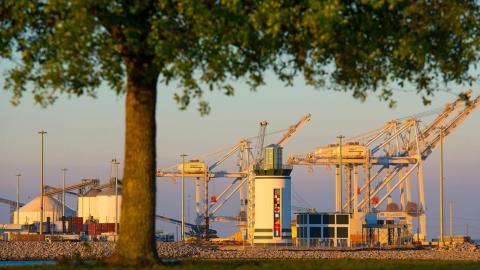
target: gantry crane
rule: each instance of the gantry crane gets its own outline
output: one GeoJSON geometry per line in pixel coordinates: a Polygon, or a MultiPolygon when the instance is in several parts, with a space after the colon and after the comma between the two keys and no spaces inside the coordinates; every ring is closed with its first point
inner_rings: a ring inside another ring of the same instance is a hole
{"type": "MultiPolygon", "coordinates": [[[[209,231],[209,220],[236,220],[239,226],[247,227],[247,230],[251,231],[253,221],[254,197],[254,165],[262,160],[266,126],[268,125],[267,121],[261,121],[258,136],[241,140],[233,146],[222,150],[225,154],[215,161],[209,167],[206,163],[199,160],[192,160],[185,164],[185,168],[180,164],[157,170],[157,177],[170,177],[176,179],[182,176],[182,169],[184,177],[193,178],[196,180],[196,224],[200,225],[203,221],[205,230],[209,231]],[[232,218],[223,217],[218,219],[215,215],[229,199],[239,191],[240,195],[240,212],[238,217],[232,218]],[[234,180],[216,197],[212,197],[213,200],[209,200],[209,196],[208,185],[211,180],[217,178],[229,178],[234,180]],[[238,171],[225,171],[217,169],[223,162],[236,155],[237,159],[238,171]],[[247,208],[245,212],[244,185],[247,184],[247,198],[246,200],[247,208]],[[201,197],[200,179],[203,179],[203,201],[201,197]],[[254,152],[251,148],[253,138],[257,140],[254,152]],[[203,204],[203,213],[200,212],[201,204],[203,204]],[[178,170],[173,170],[176,166],[178,170]]],[[[297,123],[286,130],[286,132],[277,143],[281,146],[285,145],[288,141],[304,124],[310,120],[310,115],[306,115],[297,123]]],[[[219,151],[206,155],[208,158],[219,151]]]]}
{"type": "Polygon", "coordinates": [[[420,235],[426,237],[426,225],[423,171],[423,161],[428,158],[430,154],[440,141],[440,133],[434,131],[442,127],[444,136],[451,134],[479,104],[480,97],[470,100],[472,92],[468,91],[460,96],[456,101],[447,105],[435,119],[422,128],[420,118],[415,116],[389,121],[380,128],[359,136],[346,139],[344,144],[333,144],[302,155],[289,155],[288,163],[294,165],[314,165],[335,166],[336,179],[335,184],[335,211],[352,213],[378,211],[381,204],[386,202],[386,211],[383,211],[384,215],[389,217],[398,216],[406,219],[408,224],[412,227],[413,217],[419,217],[420,235]],[[411,176],[416,172],[417,184],[418,203],[413,202],[412,193],[411,176]],[[359,184],[359,168],[363,168],[363,184],[359,184]],[[342,189],[342,177],[345,173],[346,190],[342,189]],[[397,190],[399,205],[394,202],[393,196],[397,190]],[[343,194],[347,196],[343,200],[343,194]]]}

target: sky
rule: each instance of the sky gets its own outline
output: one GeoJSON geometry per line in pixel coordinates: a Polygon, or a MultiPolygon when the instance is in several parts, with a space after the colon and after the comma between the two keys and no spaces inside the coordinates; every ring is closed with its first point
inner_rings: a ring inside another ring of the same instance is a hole
{"type": "MultiPolygon", "coordinates": [[[[180,154],[185,153],[193,157],[232,146],[241,139],[257,135],[260,121],[265,119],[269,122],[267,132],[285,129],[308,113],[312,114],[311,121],[291,139],[285,148],[284,155],[301,154],[327,144],[334,142],[337,135],[353,136],[379,127],[389,120],[438,108],[455,99],[455,93],[436,92],[430,106],[424,106],[415,91],[396,91],[397,106],[392,109],[372,95],[364,102],[353,99],[350,93],[314,89],[305,85],[302,79],[297,79],[293,87],[288,87],[274,77],[267,74],[266,85],[252,93],[244,83],[235,83],[236,91],[234,97],[227,97],[218,92],[206,92],[205,97],[212,107],[210,115],[201,117],[194,102],[186,111],[180,111],[173,98],[173,94],[181,91],[174,85],[159,85],[157,105],[157,167],[162,168],[180,161],[180,154]]],[[[89,97],[71,98],[62,95],[54,105],[44,109],[34,103],[30,93],[24,96],[19,106],[15,107],[9,103],[11,93],[0,90],[0,197],[14,200],[16,189],[15,174],[22,173],[20,201],[26,202],[36,196],[39,190],[40,144],[39,130],[45,129],[45,183],[53,186],[61,184],[61,168],[68,168],[67,182],[73,183],[83,178],[98,178],[105,182],[110,174],[110,160],[116,157],[122,169],[124,144],[124,95],[118,96],[108,88],[101,87],[95,100],[89,97]]],[[[454,201],[454,234],[463,234],[468,223],[470,235],[480,239],[480,212],[475,206],[480,204],[480,181],[476,170],[480,163],[480,112],[476,111],[445,140],[445,199],[454,201]]],[[[334,211],[334,178],[331,171],[317,166],[311,174],[305,167],[294,167],[292,182],[294,191],[293,204],[298,206],[313,207],[320,211],[334,211]]],[[[437,148],[425,164],[425,183],[429,238],[438,235],[438,193],[439,157],[437,148]]],[[[180,181],[164,178],[157,178],[157,213],[180,219],[180,181]]],[[[194,196],[193,181],[187,181],[188,202],[187,219],[194,221],[194,196]]],[[[218,194],[228,183],[229,179],[215,179],[210,186],[211,194],[218,194]]],[[[220,215],[234,215],[238,208],[238,199],[233,199],[221,210],[220,215]]],[[[233,224],[218,224],[213,227],[220,229],[220,235],[227,235],[235,231],[233,224]]],[[[0,205],[0,223],[8,223],[8,206],[0,205]]],[[[156,228],[175,233],[175,226],[158,222],[156,228]]],[[[221,169],[235,170],[234,161],[228,161],[221,169]]],[[[279,135],[266,137],[266,143],[275,142],[279,135]]],[[[453,92],[461,92],[466,87],[453,87],[453,92]]],[[[74,199],[69,197],[68,202],[75,207],[74,199]]],[[[7,66],[0,64],[1,75],[7,66]]],[[[3,89],[3,78],[0,74],[0,88],[3,89]]],[[[480,94],[475,84],[474,95],[480,94]]]]}

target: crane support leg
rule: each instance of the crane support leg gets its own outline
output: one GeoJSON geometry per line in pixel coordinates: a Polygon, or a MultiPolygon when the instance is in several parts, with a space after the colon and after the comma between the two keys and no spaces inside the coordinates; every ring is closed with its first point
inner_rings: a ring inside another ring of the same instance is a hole
{"type": "MultiPolygon", "coordinates": [[[[388,183],[387,181],[386,188],[387,194],[391,194],[392,191],[391,182],[390,180],[388,183]]],[[[393,202],[391,195],[388,195],[387,200],[387,205],[393,202]]],[[[387,176],[390,172],[390,168],[388,167],[387,167],[386,172],[387,176]]]]}
{"type": "Polygon", "coordinates": [[[336,212],[340,212],[342,209],[342,186],[340,174],[341,174],[340,167],[338,166],[336,166],[336,176],[335,195],[335,208],[336,212]]]}
{"type": "Polygon", "coordinates": [[[205,218],[205,240],[209,240],[209,200],[208,195],[209,197],[208,188],[208,184],[209,180],[207,175],[205,172],[204,181],[204,208],[205,214],[204,212],[205,218]]]}
{"type": "MultiPolygon", "coordinates": [[[[405,181],[403,181],[403,182],[400,186],[400,202],[401,210],[405,210],[406,205],[405,200],[405,181]]],[[[401,168],[398,174],[398,181],[400,182],[403,177],[405,170],[404,168],[401,168]]]]}
{"type": "MultiPolygon", "coordinates": [[[[196,219],[197,223],[201,222],[200,221],[198,218],[201,214],[201,194],[200,179],[198,176],[195,181],[195,195],[196,205],[195,203],[196,219]]],[[[195,225],[199,225],[201,224],[197,224],[195,225]]]]}
{"type": "Polygon", "coordinates": [[[358,182],[358,166],[354,165],[353,168],[353,211],[354,213],[358,212],[358,197],[359,193],[358,182]]]}
{"type": "Polygon", "coordinates": [[[427,235],[427,231],[425,211],[426,209],[425,205],[424,190],[423,168],[423,165],[421,161],[419,161],[418,172],[418,188],[420,205],[419,208],[421,211],[419,218],[420,228],[420,230],[424,237],[427,235]]]}
{"type": "Polygon", "coordinates": [[[347,207],[346,211],[349,213],[353,212],[352,211],[352,167],[350,166],[346,166],[346,183],[347,203],[347,207]]]}

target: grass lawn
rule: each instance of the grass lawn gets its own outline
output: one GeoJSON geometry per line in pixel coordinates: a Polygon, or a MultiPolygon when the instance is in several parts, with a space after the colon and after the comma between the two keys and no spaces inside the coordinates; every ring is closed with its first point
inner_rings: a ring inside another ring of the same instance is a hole
{"type": "MultiPolygon", "coordinates": [[[[257,269],[280,270],[288,269],[303,270],[323,269],[346,270],[353,269],[368,270],[373,269],[378,270],[382,269],[409,270],[424,269],[422,270],[449,269],[459,270],[466,269],[480,269],[480,262],[464,262],[422,261],[390,261],[368,260],[339,260],[300,260],[254,261],[186,261],[170,265],[162,265],[146,268],[119,268],[121,269],[144,270],[150,269],[155,270],[188,270],[192,269],[205,270],[215,270],[219,269],[238,270],[253,270],[257,269]]],[[[25,269],[46,270],[76,269],[95,270],[120,269],[117,267],[101,266],[70,266],[56,265],[54,266],[27,266],[5,267],[0,269],[21,270],[25,269]]]]}

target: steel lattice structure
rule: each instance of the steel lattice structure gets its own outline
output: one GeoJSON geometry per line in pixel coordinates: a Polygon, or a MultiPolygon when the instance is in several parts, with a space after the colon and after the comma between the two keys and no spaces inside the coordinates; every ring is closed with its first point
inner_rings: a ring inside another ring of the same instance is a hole
{"type": "Polygon", "coordinates": [[[413,217],[419,217],[420,232],[425,238],[426,232],[426,208],[425,204],[423,163],[441,141],[440,133],[435,130],[442,128],[444,138],[452,133],[480,103],[480,97],[471,100],[471,90],[460,95],[458,99],[448,105],[429,123],[423,125],[419,116],[411,117],[389,121],[378,129],[360,136],[346,139],[344,145],[334,144],[314,150],[303,155],[289,155],[288,163],[294,165],[314,165],[335,166],[336,177],[335,188],[335,198],[336,211],[349,213],[378,211],[382,205],[386,205],[384,213],[388,215],[406,218],[408,224],[412,227],[413,217]],[[418,198],[413,199],[413,192],[415,188],[412,181],[412,176],[416,176],[416,192],[418,198]],[[359,181],[359,170],[363,176],[363,181],[359,181]],[[345,183],[341,181],[343,177],[345,183]],[[346,188],[342,190],[344,184],[346,188]]]}

